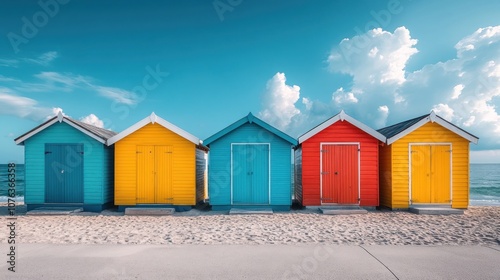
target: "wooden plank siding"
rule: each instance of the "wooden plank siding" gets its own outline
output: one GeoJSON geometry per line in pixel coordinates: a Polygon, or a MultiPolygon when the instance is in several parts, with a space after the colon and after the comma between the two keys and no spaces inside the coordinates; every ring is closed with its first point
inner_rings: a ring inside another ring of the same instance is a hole
{"type": "MultiPolygon", "coordinates": [[[[452,208],[467,208],[469,199],[469,141],[443,127],[436,123],[429,122],[393,143],[389,148],[384,148],[381,158],[386,162],[388,156],[392,162],[391,178],[390,182],[385,183],[381,186],[383,189],[382,193],[386,196],[389,191],[392,196],[391,203],[384,198],[384,205],[393,208],[409,208],[409,143],[452,143],[452,208]]],[[[384,162],[384,169],[386,167],[384,162]]],[[[449,176],[445,174],[442,176],[449,176]]]]}
{"type": "Polygon", "coordinates": [[[291,144],[256,124],[252,123],[246,123],[213,142],[210,143],[209,160],[209,196],[211,205],[227,206],[231,206],[231,143],[270,143],[271,171],[271,179],[270,183],[271,193],[270,197],[271,205],[291,206],[291,200],[291,144]]]}
{"type": "Polygon", "coordinates": [[[382,145],[379,150],[379,179],[380,185],[379,183],[380,191],[380,206],[391,207],[392,203],[392,177],[393,179],[392,170],[392,146],[388,145],[382,145]]]}
{"type": "Polygon", "coordinates": [[[111,171],[106,167],[114,160],[111,156],[106,160],[106,155],[109,149],[102,144],[67,124],[63,122],[61,123],[56,123],[31,137],[25,141],[25,161],[26,171],[25,204],[41,204],[45,203],[45,143],[52,143],[60,144],[69,143],[82,143],[84,147],[83,163],[84,173],[83,179],[84,183],[84,204],[101,205],[112,202],[112,195],[104,195],[112,191],[112,186],[106,178],[109,177],[111,171]],[[103,163],[107,160],[107,166],[103,163]]]}
{"type": "Polygon", "coordinates": [[[207,153],[204,151],[200,149],[196,149],[196,201],[197,203],[203,201],[208,198],[207,183],[207,175],[206,171],[207,165],[206,157],[207,153]]]}
{"type": "Polygon", "coordinates": [[[168,145],[172,145],[172,185],[173,205],[196,205],[196,176],[195,172],[196,158],[196,145],[186,139],[158,124],[150,123],[141,128],[115,143],[115,205],[136,205],[137,197],[137,165],[136,161],[138,145],[156,145],[161,146],[168,145]]]}
{"type": "Polygon", "coordinates": [[[294,192],[295,200],[301,202],[303,201],[303,197],[302,194],[303,190],[302,185],[302,147],[298,147],[294,152],[294,192]]]}
{"type": "Polygon", "coordinates": [[[321,143],[332,142],[359,142],[361,151],[360,162],[360,206],[379,206],[379,171],[378,163],[379,141],[372,136],[346,121],[337,121],[331,125],[305,141],[301,144],[302,152],[302,191],[297,190],[297,196],[301,198],[301,203],[306,206],[321,205],[320,182],[320,147],[321,143]]]}

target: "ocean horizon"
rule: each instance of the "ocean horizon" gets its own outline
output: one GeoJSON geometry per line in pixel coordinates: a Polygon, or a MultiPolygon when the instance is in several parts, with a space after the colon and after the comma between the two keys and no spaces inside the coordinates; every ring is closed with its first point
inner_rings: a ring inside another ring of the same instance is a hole
{"type": "MultiPolygon", "coordinates": [[[[470,164],[470,193],[469,206],[500,206],[500,163],[496,164],[470,164]]],[[[24,168],[24,164],[16,164],[16,202],[23,202],[24,200],[25,173],[24,168]]],[[[0,164],[0,202],[6,202],[8,198],[8,164],[0,164]]]]}

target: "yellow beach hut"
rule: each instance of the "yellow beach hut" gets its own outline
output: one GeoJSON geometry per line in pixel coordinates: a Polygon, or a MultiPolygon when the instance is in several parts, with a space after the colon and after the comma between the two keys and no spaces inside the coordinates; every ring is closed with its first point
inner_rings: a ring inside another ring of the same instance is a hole
{"type": "Polygon", "coordinates": [[[108,140],[107,145],[115,144],[115,203],[121,212],[127,207],[144,205],[148,206],[163,205],[192,206],[206,197],[205,186],[206,154],[207,148],[201,145],[201,141],[196,137],[152,113],[152,114],[108,140]]]}
{"type": "Polygon", "coordinates": [[[394,209],[405,209],[413,206],[434,205],[449,206],[464,209],[468,207],[469,199],[469,142],[477,144],[479,138],[471,134],[438,116],[432,111],[431,113],[377,130],[387,138],[386,143],[380,150],[380,160],[379,164],[380,172],[380,205],[394,209]]]}

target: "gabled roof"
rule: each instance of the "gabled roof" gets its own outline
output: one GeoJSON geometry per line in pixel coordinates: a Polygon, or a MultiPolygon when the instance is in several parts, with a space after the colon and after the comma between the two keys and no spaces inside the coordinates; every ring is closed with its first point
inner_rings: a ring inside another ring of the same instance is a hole
{"type": "Polygon", "coordinates": [[[279,137],[293,145],[297,145],[297,141],[295,139],[281,131],[268,124],[250,113],[244,117],[225,128],[211,136],[204,141],[204,145],[210,145],[210,143],[214,142],[220,138],[231,132],[241,126],[248,123],[255,124],[279,137]]]}
{"type": "Polygon", "coordinates": [[[479,138],[469,133],[464,130],[440,117],[433,112],[435,111],[431,111],[431,113],[386,127],[378,130],[381,133],[387,137],[387,141],[386,142],[388,145],[407,135],[423,125],[429,122],[435,122],[460,136],[475,144],[479,143],[478,142],[479,138]]]}
{"type": "Polygon", "coordinates": [[[15,139],[14,140],[16,144],[20,145],[24,145],[24,141],[35,135],[40,132],[54,124],[58,122],[64,122],[101,143],[105,144],[107,140],[116,134],[115,132],[78,121],[65,116],[60,111],[57,115],[38,126],[15,139]]]}
{"type": "Polygon", "coordinates": [[[117,142],[148,124],[154,124],[156,123],[173,132],[184,138],[189,141],[197,145],[202,143],[200,139],[185,131],[171,123],[159,117],[153,112],[150,116],[147,117],[133,125],[116,135],[110,138],[107,143],[108,146],[113,144],[117,142]]]}
{"type": "Polygon", "coordinates": [[[386,142],[386,137],[380,133],[364,124],[349,116],[342,110],[340,113],[334,116],[315,127],[299,137],[299,144],[302,143],[333,124],[339,121],[346,121],[382,142],[386,142]]]}

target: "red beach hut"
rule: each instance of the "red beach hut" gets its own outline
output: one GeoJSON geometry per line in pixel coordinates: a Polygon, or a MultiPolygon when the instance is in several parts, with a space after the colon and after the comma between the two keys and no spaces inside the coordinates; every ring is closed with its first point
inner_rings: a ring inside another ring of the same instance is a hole
{"type": "Polygon", "coordinates": [[[338,205],[354,205],[375,207],[379,205],[379,182],[378,163],[379,145],[385,141],[385,136],[351,117],[343,111],[339,113],[299,137],[299,144],[294,152],[295,162],[295,199],[305,206],[338,205]]]}

